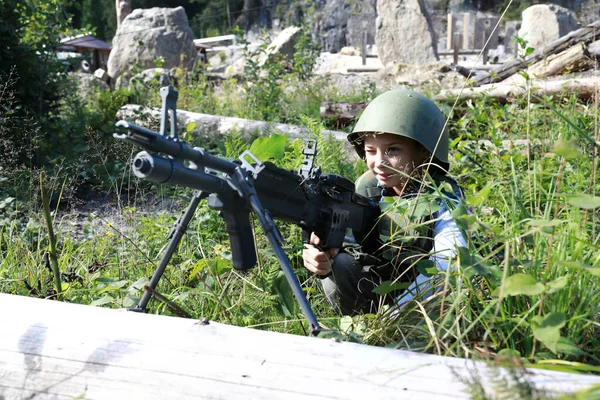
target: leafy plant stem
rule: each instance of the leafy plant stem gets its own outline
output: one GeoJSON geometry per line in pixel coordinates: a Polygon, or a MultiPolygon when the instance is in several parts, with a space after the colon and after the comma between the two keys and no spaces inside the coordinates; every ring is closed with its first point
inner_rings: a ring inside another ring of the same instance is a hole
{"type": "Polygon", "coordinates": [[[51,215],[49,207],[49,203],[45,187],[44,186],[44,178],[45,174],[42,170],[40,174],[40,189],[45,220],[47,225],[50,250],[50,262],[54,276],[57,295],[58,299],[61,300],[62,286],[60,273],[58,265],[58,259],[56,249],[56,242],[51,215]]]}

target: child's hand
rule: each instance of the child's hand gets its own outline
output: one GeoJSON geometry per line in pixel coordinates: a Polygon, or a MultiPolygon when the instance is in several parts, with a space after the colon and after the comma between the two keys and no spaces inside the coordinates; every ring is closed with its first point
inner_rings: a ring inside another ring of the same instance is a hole
{"type": "Polygon", "coordinates": [[[320,239],[312,232],[310,239],[310,244],[305,244],[304,247],[303,254],[304,266],[310,271],[318,275],[325,276],[331,272],[331,265],[333,262],[333,258],[335,258],[339,252],[339,248],[331,248],[325,252],[317,247],[320,243],[320,239]]]}

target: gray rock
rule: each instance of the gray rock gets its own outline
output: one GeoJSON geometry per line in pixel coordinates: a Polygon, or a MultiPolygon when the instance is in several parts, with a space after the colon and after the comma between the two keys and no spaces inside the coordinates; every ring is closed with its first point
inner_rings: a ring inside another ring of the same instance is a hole
{"type": "Polygon", "coordinates": [[[346,46],[346,33],[348,17],[348,4],[343,0],[329,0],[322,11],[324,17],[319,30],[318,35],[322,37],[323,43],[323,48],[322,50],[326,52],[337,53],[341,48],[346,46]]]}
{"type": "Polygon", "coordinates": [[[82,100],[87,101],[97,90],[104,91],[109,91],[110,89],[107,83],[98,78],[92,74],[80,72],[72,72],[74,73],[69,73],[69,77],[75,81],[77,85],[78,89],[77,93],[82,100]]]}
{"type": "Polygon", "coordinates": [[[394,62],[400,62],[410,64],[425,64],[437,61],[438,56],[436,47],[437,43],[432,25],[422,0],[377,0],[377,31],[375,41],[378,49],[378,53],[383,65],[394,62]]]}
{"type": "Polygon", "coordinates": [[[292,61],[294,56],[296,40],[301,31],[301,28],[292,26],[285,29],[275,38],[267,48],[267,52],[262,55],[259,65],[264,65],[267,61],[272,60],[278,55],[281,55],[285,60],[292,61]]]}
{"type": "Polygon", "coordinates": [[[103,81],[108,83],[109,79],[109,77],[106,70],[102,69],[103,68],[98,68],[93,74],[95,77],[103,81]]]}
{"type": "Polygon", "coordinates": [[[578,28],[580,28],[573,11],[557,5],[543,5],[541,4],[532,6],[524,10],[522,14],[522,26],[517,35],[528,42],[528,47],[539,48],[544,46],[578,28]]]}
{"type": "Polygon", "coordinates": [[[108,62],[108,73],[112,79],[116,79],[124,72],[130,69],[132,65],[137,64],[143,69],[153,68],[157,66],[157,59],[162,59],[161,67],[167,68],[182,67],[186,69],[192,69],[197,54],[193,41],[193,34],[188,22],[187,16],[182,6],[173,9],[169,8],[135,9],[123,22],[118,29],[113,40],[113,47],[108,62]]]}
{"type": "Polygon", "coordinates": [[[156,82],[159,86],[163,86],[172,85],[174,80],[170,70],[163,68],[153,68],[142,71],[141,73],[137,74],[130,79],[133,80],[138,80],[145,84],[156,82]]]}

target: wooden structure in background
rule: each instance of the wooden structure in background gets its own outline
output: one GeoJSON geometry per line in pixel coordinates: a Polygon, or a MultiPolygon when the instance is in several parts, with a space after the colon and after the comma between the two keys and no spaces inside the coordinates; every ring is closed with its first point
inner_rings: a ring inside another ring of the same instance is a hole
{"type": "Polygon", "coordinates": [[[62,39],[60,45],[55,49],[58,51],[67,52],[71,52],[90,55],[90,69],[92,73],[99,68],[107,69],[108,58],[112,48],[110,44],[98,39],[91,35],[78,35],[78,36],[62,39]]]}
{"type": "MultiPolygon", "coordinates": [[[[230,326],[212,322],[136,313],[4,294],[0,294],[2,321],[0,328],[0,399],[67,399],[189,399],[193,398],[294,399],[324,398],[331,399],[470,399],[465,381],[474,379],[476,369],[482,383],[491,393],[493,386],[486,379],[490,376],[501,377],[504,373],[500,367],[487,371],[488,365],[467,360],[388,349],[326,339],[297,336],[230,326]]],[[[553,393],[568,392],[589,387],[600,382],[600,377],[568,374],[541,370],[528,370],[524,376],[535,386],[553,393]]]]}

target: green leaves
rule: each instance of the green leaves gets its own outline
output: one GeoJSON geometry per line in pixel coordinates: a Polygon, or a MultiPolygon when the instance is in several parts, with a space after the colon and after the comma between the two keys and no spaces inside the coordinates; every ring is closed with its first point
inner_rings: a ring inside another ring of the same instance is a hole
{"type": "MultiPolygon", "coordinates": [[[[560,329],[566,325],[566,316],[562,313],[551,313],[544,317],[538,316],[534,316],[531,322],[531,326],[534,337],[541,342],[553,352],[558,353],[558,344],[561,337],[560,334],[560,329]]],[[[568,347],[568,345],[562,347],[568,347]]]]}
{"type": "Polygon", "coordinates": [[[586,270],[589,273],[594,276],[600,276],[600,267],[595,267],[587,264],[575,262],[569,262],[565,261],[561,263],[564,266],[572,268],[582,269],[586,270]]]}
{"type": "Polygon", "coordinates": [[[545,286],[536,280],[532,275],[524,273],[518,273],[507,278],[505,282],[504,281],[503,294],[506,296],[529,295],[528,296],[538,295],[544,292],[545,286]]]}
{"type": "Polygon", "coordinates": [[[269,137],[259,137],[253,142],[250,148],[250,152],[260,160],[265,161],[272,159],[276,160],[281,159],[284,155],[285,148],[288,142],[288,137],[285,135],[280,135],[276,134],[269,137]]]}
{"type": "Polygon", "coordinates": [[[402,290],[408,288],[409,284],[405,282],[399,282],[385,281],[378,285],[375,289],[374,287],[373,292],[382,296],[397,290],[402,290]]]}
{"type": "Polygon", "coordinates": [[[587,209],[594,209],[600,207],[600,197],[584,194],[578,194],[572,195],[567,197],[567,202],[572,205],[580,208],[587,209]]]}
{"type": "Polygon", "coordinates": [[[279,271],[276,277],[273,282],[272,289],[277,297],[277,302],[276,307],[281,315],[285,317],[290,318],[296,314],[297,310],[297,303],[294,296],[292,289],[287,280],[283,271],[279,271]]]}
{"type": "MultiPolygon", "coordinates": [[[[512,275],[505,280],[503,288],[503,296],[516,296],[521,295],[532,296],[539,295],[543,293],[548,294],[554,293],[564,288],[568,285],[571,276],[568,274],[557,278],[549,282],[545,283],[539,282],[535,277],[530,274],[524,273],[518,273],[513,275],[512,275]]],[[[499,296],[500,288],[497,288],[494,294],[499,296]]]]}
{"type": "Polygon", "coordinates": [[[563,157],[567,159],[578,158],[582,156],[582,155],[576,144],[573,140],[569,141],[566,141],[559,139],[552,150],[552,152],[563,157]]]}
{"type": "Polygon", "coordinates": [[[471,205],[476,206],[480,205],[482,202],[488,198],[491,191],[492,187],[491,185],[488,185],[482,189],[475,195],[467,195],[466,197],[467,203],[471,205]]]}

